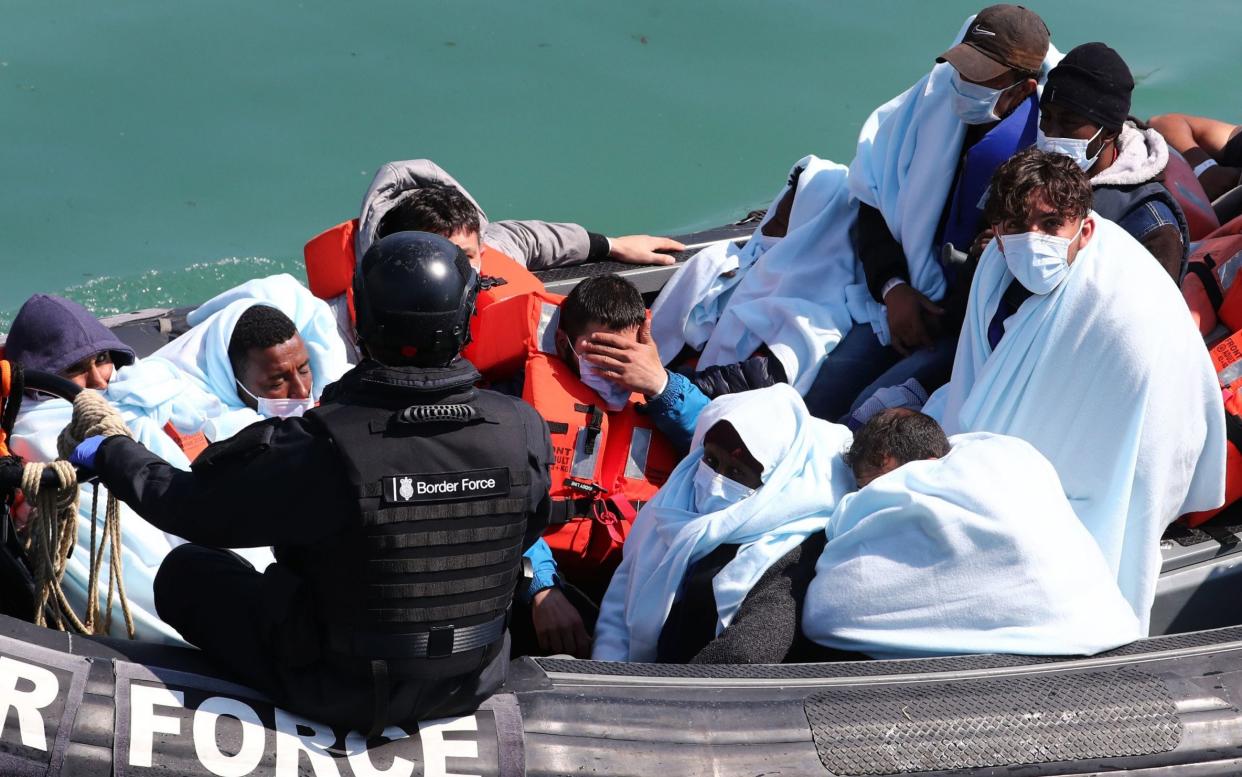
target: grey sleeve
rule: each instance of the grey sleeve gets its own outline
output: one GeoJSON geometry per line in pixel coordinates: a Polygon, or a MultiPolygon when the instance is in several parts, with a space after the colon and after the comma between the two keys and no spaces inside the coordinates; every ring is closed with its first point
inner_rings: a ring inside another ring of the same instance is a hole
{"type": "MultiPolygon", "coordinates": [[[[593,255],[593,246],[598,254],[601,236],[594,236],[579,224],[536,221],[501,221],[488,223],[483,236],[484,242],[522,263],[530,270],[540,270],[583,263],[592,258],[604,258],[593,255]]],[[[603,255],[607,256],[607,242],[603,241],[603,255]]]]}

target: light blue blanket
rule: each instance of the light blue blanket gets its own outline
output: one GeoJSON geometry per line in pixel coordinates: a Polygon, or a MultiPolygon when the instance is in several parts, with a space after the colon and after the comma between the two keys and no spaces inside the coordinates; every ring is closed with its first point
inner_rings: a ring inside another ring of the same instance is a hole
{"type": "Polygon", "coordinates": [[[717,634],[724,630],[757,580],[777,560],[825,526],[838,499],[854,486],[853,476],[840,455],[851,439],[848,429],[811,417],[798,394],[789,385],[779,384],[769,388],[719,397],[699,417],[690,454],[676,467],[662,490],[641,510],[626,541],[623,559],[607,590],[596,627],[593,657],[599,660],[655,661],[660,633],[689,565],[725,543],[742,545],[737,554],[712,580],[718,618],[717,634]],[[693,477],[703,454],[702,439],[707,430],[723,419],[731,423],[754,457],[765,466],[761,486],[754,494],[720,511],[701,514],[694,509],[693,477]]]}
{"type": "Polygon", "coordinates": [[[1226,437],[1220,391],[1211,361],[1178,289],[1144,247],[1118,226],[1092,213],[1096,233],[1079,253],[1061,284],[1047,295],[1029,297],[1005,323],[1004,335],[995,350],[988,344],[988,328],[1003,294],[1013,279],[994,240],[982,257],[974,280],[950,382],[932,396],[923,410],[939,420],[949,434],[984,431],[1018,437],[1034,445],[1055,467],[1076,514],[1098,543],[1123,592],[1146,630],[1160,567],[1159,540],[1166,525],[1183,513],[1214,508],[1223,502],[1226,437]]]}
{"type": "MultiPolygon", "coordinates": [[[[152,355],[118,371],[104,395],[121,413],[138,442],[176,467],[189,470],[189,461],[162,428],[170,422],[181,432],[203,431],[216,442],[261,419],[258,414],[240,403],[226,349],[238,316],[254,304],[271,304],[290,316],[306,343],[314,373],[314,396],[348,368],[344,350],[330,310],[290,275],[279,275],[247,282],[208,301],[188,316],[193,329],[152,355]]],[[[161,532],[122,503],[123,565],[126,588],[139,639],[180,643],[176,633],[157,617],[151,584],[164,556],[184,539],[161,532]]],[[[57,459],[56,437],[72,418],[72,407],[61,399],[26,404],[15,425],[13,446],[18,455],[34,462],[57,459]]],[[[82,611],[86,596],[87,552],[75,552],[68,564],[64,582],[72,603],[82,611]]],[[[78,541],[80,547],[89,547],[91,499],[95,486],[82,486],[78,541]]],[[[269,548],[238,550],[260,570],[273,560],[269,548]]],[[[113,606],[113,636],[122,636],[123,623],[118,605],[113,606]]],[[[101,485],[98,524],[102,530],[106,490],[101,485]]]]}
{"type": "Polygon", "coordinates": [[[1052,466],[1031,445],[1012,437],[974,433],[953,437],[951,452],[942,459],[910,462],[842,499],[827,529],[828,539],[804,604],[803,631],[819,644],[884,658],[965,653],[1094,654],[1142,637],[1139,621],[1122,595],[1102,554],[1073,512],[1052,466]]]}
{"type": "MultiPolygon", "coordinates": [[[[736,362],[749,357],[763,343],[780,361],[793,386],[805,393],[830,352],[856,322],[869,324],[882,344],[890,342],[886,311],[870,294],[850,236],[860,201],[880,210],[906,255],[912,286],[933,300],[942,299],[946,288],[935,237],[943,207],[953,182],[966,127],[951,109],[951,64],[941,63],[901,94],[877,108],[864,122],[848,172],[840,165],[810,156],[794,166],[807,168],[797,188],[786,238],[764,237],[763,230],[789,186],[784,186],[745,248],[729,243],[706,248],[686,263],[662,291],[652,309],[652,334],[666,364],[687,345],[702,352],[701,367],[736,362]]],[[[1040,73],[1040,83],[1062,56],[1051,44],[1040,73]]],[[[964,22],[954,42],[961,40],[973,17],[964,22]]]]}

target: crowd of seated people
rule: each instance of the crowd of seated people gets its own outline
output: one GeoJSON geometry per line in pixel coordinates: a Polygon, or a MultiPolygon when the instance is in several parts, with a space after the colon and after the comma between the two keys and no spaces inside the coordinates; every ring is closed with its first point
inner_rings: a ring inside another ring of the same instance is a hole
{"type": "MultiPolygon", "coordinates": [[[[1172,114],[1143,123],[1129,116],[1134,80],[1122,56],[1103,43],[1085,43],[1060,56],[1043,21],[1029,9],[1001,4],[983,9],[922,79],[868,116],[849,170],[799,166],[754,239],[762,242],[730,283],[762,279],[763,256],[797,227],[822,231],[833,253],[800,258],[844,268],[854,283],[833,291],[843,312],[808,334],[820,355],[809,367],[742,310],[733,319],[759,343],[741,358],[696,365],[657,347],[642,296],[624,277],[600,274],[580,282],[565,299],[532,291],[521,330],[479,329],[477,343],[508,338],[522,349],[521,368],[488,384],[526,399],[548,421],[553,445],[553,530],[525,551],[532,572],[517,588],[511,627],[516,651],[623,661],[751,663],[986,652],[1089,655],[1145,636],[1155,593],[1161,532],[1181,514],[1218,507],[1224,499],[1225,427],[1216,374],[1177,289],[1191,244],[1185,217],[1163,181],[1171,147],[1184,155],[1213,197],[1238,185],[1242,139],[1237,126],[1172,114]],[[796,204],[812,184],[822,208],[841,208],[842,218],[814,220],[796,204]]],[[[39,294],[23,307],[8,337],[8,357],[103,392],[151,445],[168,430],[221,442],[260,418],[302,414],[352,362],[352,301],[345,291],[325,305],[290,278],[277,277],[226,292],[195,311],[191,332],[142,360],[76,303],[39,294]]],[[[376,241],[406,230],[440,234],[462,249],[477,271],[498,260],[537,269],[605,258],[656,264],[682,244],[643,235],[609,239],[568,223],[490,222],[458,182],[432,163],[422,160],[382,167],[364,201],[351,251],[359,257],[376,241]]],[[[178,538],[149,538],[138,528],[128,564],[144,572],[126,583],[148,615],[146,637],[172,639],[150,600],[151,577],[178,538]]],[[[55,457],[45,437],[68,420],[63,408],[17,428],[27,456],[55,457]]],[[[727,293],[710,315],[728,312],[727,293]]]]}

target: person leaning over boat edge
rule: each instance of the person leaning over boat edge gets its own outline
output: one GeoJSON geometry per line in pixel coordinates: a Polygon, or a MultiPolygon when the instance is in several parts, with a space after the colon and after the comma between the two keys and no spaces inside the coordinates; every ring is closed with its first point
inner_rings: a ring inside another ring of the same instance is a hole
{"type": "Polygon", "coordinates": [[[204,451],[188,473],[175,470],[128,438],[92,436],[78,444],[71,460],[96,472],[113,492],[156,525],[195,542],[172,551],[154,582],[160,617],[239,677],[295,712],[374,734],[391,724],[469,712],[503,683],[508,661],[507,614],[521,570],[521,556],[547,523],[550,450],[547,426],[530,407],[512,398],[473,387],[479,373],[458,355],[467,335],[479,278],[460,249],[440,236],[405,232],[378,241],[360,263],[354,290],[361,346],[368,358],[325,391],[322,405],[299,418],[267,419],[204,451]],[[274,545],[278,561],[261,575],[225,547],[274,545]]]}
{"type": "Polygon", "coordinates": [[[1163,136],[1171,147],[1181,153],[1192,167],[1205,192],[1210,199],[1216,199],[1232,189],[1242,185],[1242,126],[1210,118],[1174,113],[1153,116],[1148,123],[1163,136]]]}
{"type": "Polygon", "coordinates": [[[1090,178],[1094,196],[1092,207],[1097,213],[1124,228],[1151,253],[1176,283],[1180,282],[1188,258],[1189,230],[1181,208],[1163,183],[1169,148],[1157,131],[1139,128],[1129,117],[1134,80],[1128,66],[1118,53],[1103,43],[1093,42],[1075,47],[1050,71],[1040,101],[1040,124],[1036,146],[1042,150],[1069,155],[1090,178]]]}
{"type": "Polygon", "coordinates": [[[673,264],[674,258],[668,253],[684,250],[684,245],[669,238],[639,235],[610,238],[576,224],[539,221],[489,221],[483,209],[457,180],[429,159],[388,162],[379,168],[363,198],[360,215],[356,220],[335,227],[307,244],[306,263],[312,290],[328,301],[337,319],[338,328],[347,344],[353,341],[352,313],[346,290],[331,282],[319,289],[318,277],[339,277],[338,263],[347,263],[351,268],[380,235],[380,227],[393,209],[404,208],[428,223],[418,229],[442,235],[460,245],[480,274],[519,282],[521,275],[534,280],[526,270],[539,270],[609,259],[632,264],[673,264]],[[474,213],[475,229],[465,231],[458,229],[448,235],[434,225],[436,219],[459,208],[455,203],[445,204],[435,192],[446,188],[463,196],[474,213]],[[350,247],[341,245],[341,237],[349,236],[350,247]],[[322,252],[317,244],[327,235],[322,252]]]}
{"type": "MultiPolygon", "coordinates": [[[[928,245],[911,244],[912,214],[905,212],[912,185],[940,192],[941,181],[905,180],[900,192],[887,191],[898,184],[873,175],[870,146],[860,142],[859,155],[851,165],[850,184],[860,206],[852,237],[872,297],[885,307],[890,343],[884,346],[870,327],[855,326],[833,350],[806,396],[807,405],[816,416],[836,420],[879,388],[900,384],[913,377],[931,391],[948,379],[970,280],[958,277],[957,267],[943,261],[940,246],[951,243],[958,251],[978,255],[989,236],[982,215],[982,200],[993,171],[1016,151],[1035,143],[1038,114],[1037,79],[1050,51],[1050,32],[1040,17],[1024,7],[1004,4],[985,7],[969,23],[962,41],[935,59],[952,67],[947,99],[959,124],[952,137],[964,132],[943,203],[925,203],[940,215],[928,245]],[[940,296],[927,290],[934,286],[946,289],[940,296]]],[[[923,126],[941,126],[939,114],[888,105],[876,110],[883,117],[874,135],[882,139],[900,132],[915,133],[923,126]]],[[[943,149],[919,149],[915,154],[943,154],[943,149]]],[[[935,96],[903,95],[906,102],[935,96]]]]}

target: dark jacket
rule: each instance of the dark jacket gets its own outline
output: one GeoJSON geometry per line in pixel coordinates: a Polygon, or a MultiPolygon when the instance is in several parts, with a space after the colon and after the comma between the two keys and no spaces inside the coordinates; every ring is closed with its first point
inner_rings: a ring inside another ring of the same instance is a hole
{"type": "MultiPolygon", "coordinates": [[[[159,529],[196,543],[227,548],[275,546],[278,562],[297,556],[296,547],[317,544],[342,531],[357,505],[331,440],[319,425],[309,418],[268,419],[252,425],[230,439],[208,447],[196,461],[191,472],[180,471],[128,438],[111,437],[99,448],[94,467],[110,491],[159,529]]],[[[546,499],[550,446],[542,420],[533,410],[523,405],[531,422],[520,432],[527,436],[533,493],[544,493],[543,505],[532,505],[526,545],[539,536],[547,517],[546,499]]],[[[480,376],[470,363],[460,359],[453,366],[437,371],[410,369],[410,390],[447,395],[471,386],[480,376]]],[[[346,376],[373,368],[365,362],[346,376]]],[[[324,393],[324,403],[332,402],[333,385],[324,393]]]]}
{"type": "Polygon", "coordinates": [[[801,626],[802,605],[826,539],[824,532],[817,532],[773,564],[748,593],[730,624],[718,637],[714,634],[718,618],[711,581],[737,553],[739,545],[724,545],[693,564],[687,571],[681,595],[670,610],[659,638],[657,656],[659,662],[686,663],[773,663],[826,660],[825,650],[803,637],[801,626]]]}

